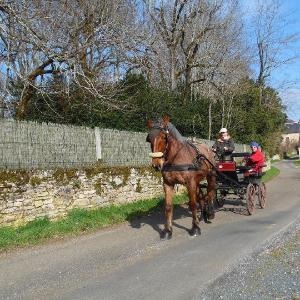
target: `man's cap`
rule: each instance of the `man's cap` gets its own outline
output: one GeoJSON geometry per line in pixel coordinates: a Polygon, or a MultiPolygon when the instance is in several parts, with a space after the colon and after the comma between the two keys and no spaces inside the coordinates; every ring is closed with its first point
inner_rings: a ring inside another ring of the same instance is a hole
{"type": "Polygon", "coordinates": [[[250,147],[257,147],[258,149],[259,145],[257,142],[253,141],[250,143],[250,147]]]}
{"type": "Polygon", "coordinates": [[[225,128],[221,128],[219,132],[220,133],[227,133],[227,129],[225,128]]]}

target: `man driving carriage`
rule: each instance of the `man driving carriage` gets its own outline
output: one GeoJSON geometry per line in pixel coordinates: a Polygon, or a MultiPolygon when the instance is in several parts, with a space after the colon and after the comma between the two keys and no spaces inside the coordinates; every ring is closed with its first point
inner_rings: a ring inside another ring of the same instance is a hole
{"type": "Polygon", "coordinates": [[[231,137],[229,134],[227,129],[225,128],[221,128],[219,132],[219,136],[217,140],[212,147],[213,152],[215,152],[217,157],[221,160],[227,160],[227,158],[228,156],[230,160],[231,159],[230,155],[231,155],[235,148],[233,139],[231,137]]]}

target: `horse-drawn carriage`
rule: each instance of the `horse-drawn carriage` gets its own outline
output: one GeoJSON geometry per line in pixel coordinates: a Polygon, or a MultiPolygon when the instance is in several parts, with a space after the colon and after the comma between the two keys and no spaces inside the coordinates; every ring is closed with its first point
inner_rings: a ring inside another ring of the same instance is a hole
{"type": "MultiPolygon", "coordinates": [[[[217,163],[216,167],[217,173],[216,202],[219,207],[223,207],[226,199],[231,199],[244,200],[246,203],[247,210],[250,215],[254,213],[257,201],[260,207],[264,208],[266,204],[266,187],[261,179],[263,174],[262,170],[265,165],[263,165],[258,173],[252,173],[249,171],[251,167],[241,164],[241,159],[250,155],[249,153],[232,153],[231,155],[226,157],[227,159],[222,158],[217,163]]],[[[206,189],[206,184],[201,182],[200,187],[206,189]]]]}
{"type": "Polygon", "coordinates": [[[161,234],[161,239],[170,239],[172,236],[174,185],[181,184],[186,186],[189,198],[189,205],[192,215],[192,227],[189,231],[191,236],[196,236],[201,234],[200,221],[202,219],[207,222],[215,217],[214,206],[214,197],[216,193],[217,202],[221,207],[229,194],[234,194],[240,198],[246,199],[247,209],[250,214],[254,212],[257,194],[259,203],[262,208],[265,206],[266,187],[261,181],[261,173],[257,176],[251,175],[247,167],[238,164],[235,160],[238,156],[244,157],[246,153],[234,153],[229,161],[224,160],[215,165],[214,154],[212,150],[206,145],[201,143],[196,145],[184,138],[170,121],[169,116],[155,121],[148,120],[147,125],[150,130],[147,136],[146,141],[150,143],[151,149],[152,166],[162,173],[164,192],[165,190],[165,214],[166,218],[165,227],[161,234]],[[200,185],[203,180],[207,182],[205,185],[200,185]],[[207,190],[203,193],[202,188],[207,190]],[[200,211],[200,218],[198,212],[198,211],[200,211]]]}

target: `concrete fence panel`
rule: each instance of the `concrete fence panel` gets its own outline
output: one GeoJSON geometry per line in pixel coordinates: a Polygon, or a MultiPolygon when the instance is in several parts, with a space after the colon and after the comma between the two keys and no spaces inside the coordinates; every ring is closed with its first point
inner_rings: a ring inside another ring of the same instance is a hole
{"type": "MultiPolygon", "coordinates": [[[[150,147],[146,140],[147,133],[123,131],[108,129],[96,128],[94,129],[85,127],[21,121],[17,121],[10,119],[0,119],[0,169],[9,169],[13,170],[22,169],[43,169],[66,168],[76,168],[92,164],[99,160],[109,165],[137,166],[150,164],[150,159],[148,155],[150,151],[150,147]]],[[[246,152],[246,145],[236,144],[236,151],[241,152],[246,152]]],[[[196,139],[199,141],[211,146],[214,141],[196,139]]]]}

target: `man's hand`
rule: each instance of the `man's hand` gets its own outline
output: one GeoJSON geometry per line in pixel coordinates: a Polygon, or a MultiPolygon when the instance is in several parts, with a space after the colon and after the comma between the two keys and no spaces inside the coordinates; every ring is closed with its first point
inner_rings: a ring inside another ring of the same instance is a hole
{"type": "Polygon", "coordinates": [[[224,150],[227,151],[229,149],[226,147],[224,147],[224,150]]]}

